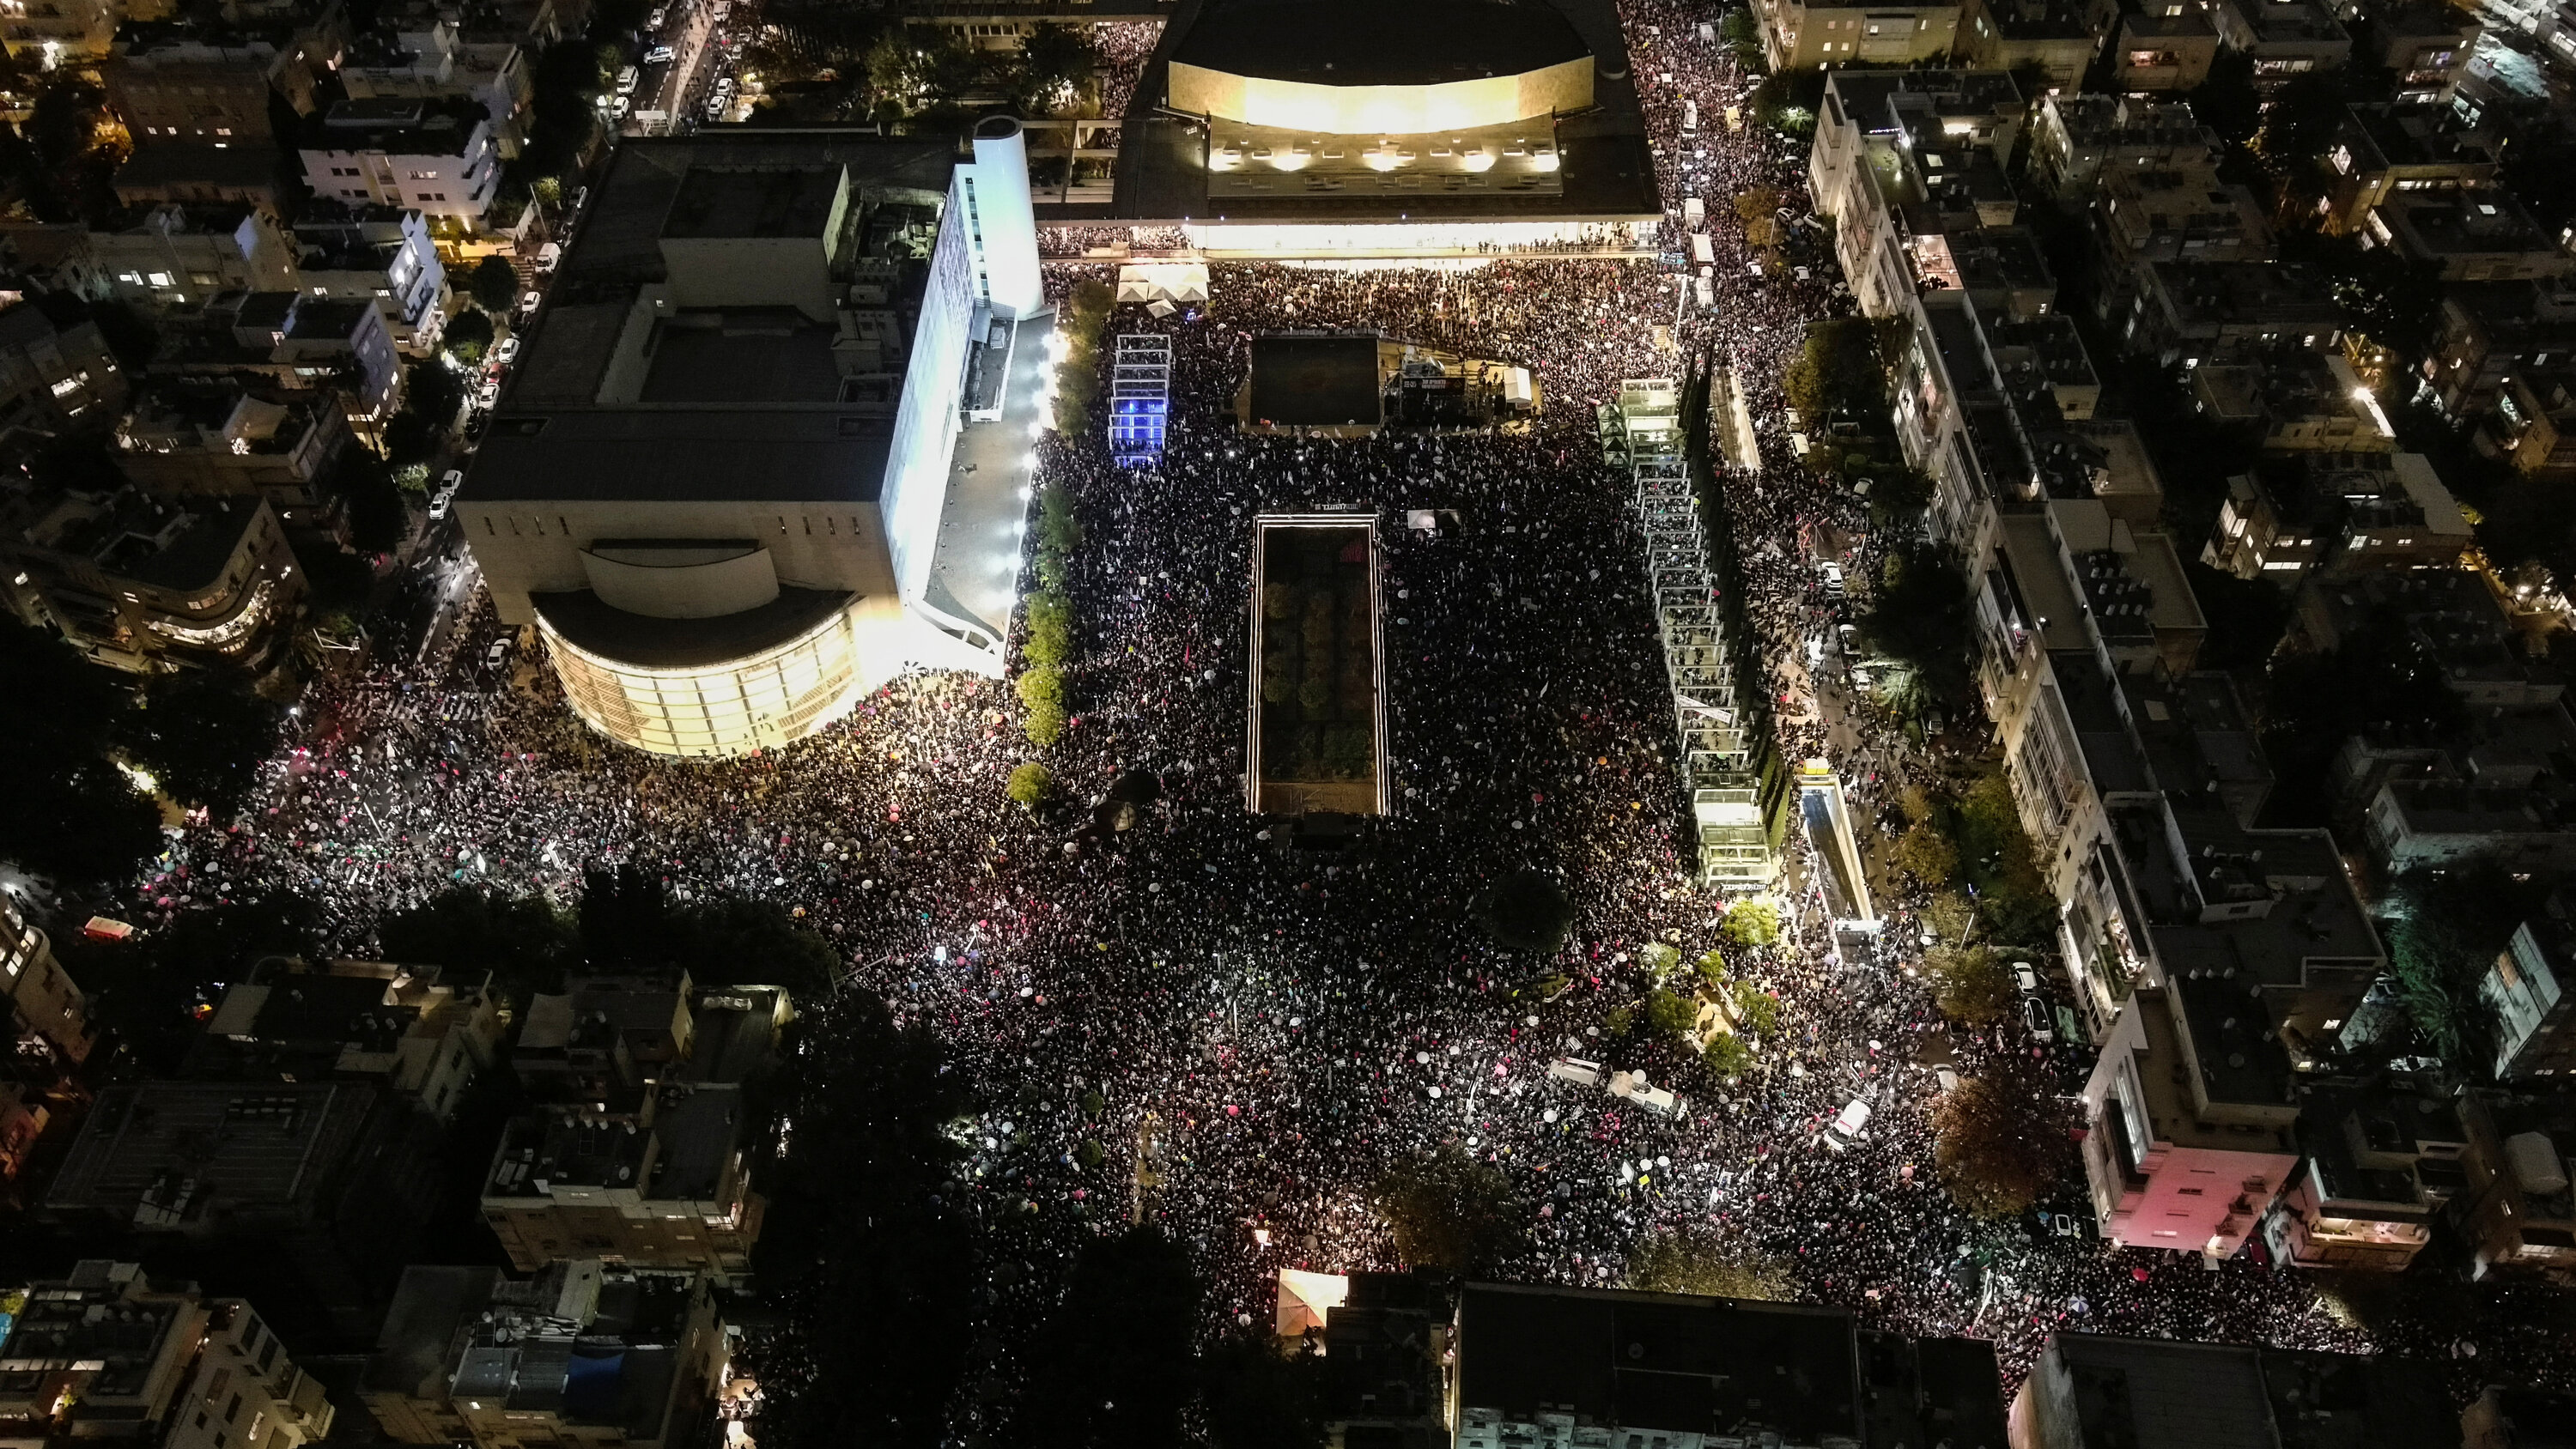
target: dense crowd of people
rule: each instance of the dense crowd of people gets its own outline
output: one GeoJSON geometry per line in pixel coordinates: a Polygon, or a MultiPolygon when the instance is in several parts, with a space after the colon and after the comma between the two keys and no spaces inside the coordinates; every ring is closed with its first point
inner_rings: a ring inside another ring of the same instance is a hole
{"type": "MultiPolygon", "coordinates": [[[[1076,498],[1074,721],[1045,758],[1078,804],[1133,769],[1154,774],[1162,794],[1123,835],[1080,830],[1087,815],[1008,804],[1003,780],[1030,751],[1007,685],[953,674],[904,676],[814,740],[720,764],[648,758],[588,736],[541,665],[483,666],[488,610],[442,672],[392,668],[320,685],[302,702],[298,742],[244,820],[188,832],[142,904],[155,919],[257,884],[322,901],[339,948],[364,952],[378,916],[459,883],[567,895],[588,863],[632,862],[660,872],[680,897],[737,891],[794,907],[904,1019],[932,1024],[988,1102],[966,1191],[995,1210],[1030,1270],[995,1279],[989,1313],[1007,1335],[1041,1319],[1057,1283],[1045,1260],[1134,1211],[1189,1245],[1222,1321],[1267,1320],[1277,1269],[1396,1266],[1368,1188],[1388,1168],[1448,1144],[1502,1168],[1521,1199],[1527,1246],[1499,1270],[1527,1280],[1616,1284],[1648,1235],[1684,1231],[1784,1269],[1802,1295],[1910,1332],[1991,1336],[2016,1376],[2054,1328],[2449,1354],[2472,1342],[2486,1365],[2536,1366],[2550,1345],[2486,1305],[2368,1325],[2301,1274],[2118,1249],[2030,1221],[1981,1223],[1958,1211],[1933,1171],[1927,1111],[1936,1085],[1911,1048],[1941,1024],[1914,975],[1917,901],[1889,900],[1875,945],[1836,939],[1803,838],[1789,834],[1782,943],[1729,954],[1735,972],[1780,1002],[1779,1030],[1742,1078],[1718,1079],[1674,1043],[1614,1032],[1609,1013],[1646,995],[1648,943],[1712,949],[1726,901],[1694,883],[1670,702],[1628,479],[1603,465],[1592,412],[1626,378],[1674,376],[1703,359],[1742,388],[1761,460],[1720,474],[1785,756],[1827,758],[1851,777],[1865,815],[1923,757],[1858,698],[1817,707],[1800,652],[1832,618],[1810,560],[1844,547],[1864,574],[1874,545],[1859,501],[1794,461],[1779,380],[1806,321],[1842,305],[1825,283],[1756,276],[1728,199],[1758,185],[1805,212],[1800,149],[1761,129],[1707,125],[1750,92],[1697,6],[1629,0],[1623,8],[1671,218],[1662,250],[1683,251],[1682,198],[1707,202],[1715,305],[1677,296],[1684,274],[1654,260],[1473,258],[1411,268],[1219,263],[1209,303],[1160,321],[1122,310],[1117,330],[1164,329],[1175,343],[1174,419],[1159,468],[1115,468],[1100,437],[1048,437],[1041,468],[1076,498]],[[1383,647],[1396,812],[1336,852],[1305,850],[1244,806],[1250,547],[1256,514],[1339,505],[1375,510],[1384,548],[1383,647]],[[1359,442],[1241,436],[1230,409],[1259,332],[1353,326],[1534,370],[1542,411],[1526,433],[1384,434],[1359,442]],[[1554,958],[1513,957],[1478,932],[1469,898],[1520,866],[1560,880],[1576,908],[1573,940],[1554,958]],[[1642,1070],[1688,1100],[1678,1119],[1548,1076],[1564,1054],[1642,1070]],[[1826,1151],[1818,1129],[1855,1098],[1876,1109],[1856,1148],[1826,1151]],[[1419,509],[1452,511],[1455,528],[1405,529],[1419,509]]],[[[2033,1044],[2009,1028],[1948,1034],[1962,1074],[2033,1044]]],[[[2076,1183],[2055,1209],[2090,1222],[2076,1183]]],[[[1054,266],[1058,290],[1101,270],[1054,266]]]]}

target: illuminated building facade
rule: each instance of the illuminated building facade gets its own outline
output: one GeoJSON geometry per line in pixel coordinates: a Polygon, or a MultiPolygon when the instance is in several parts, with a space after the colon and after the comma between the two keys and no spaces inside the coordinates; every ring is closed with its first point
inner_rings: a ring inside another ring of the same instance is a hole
{"type": "Polygon", "coordinates": [[[986,514],[947,532],[951,538],[1012,536],[1046,330],[1022,144],[1016,122],[998,117],[979,126],[969,160],[944,141],[829,132],[628,141],[618,155],[569,254],[455,508],[505,624],[538,629],[574,710],[605,735],[656,753],[713,757],[787,745],[838,717],[853,699],[909,666],[999,673],[1018,556],[969,556],[941,539],[961,508],[986,514]],[[1017,427],[1020,442],[997,454],[995,439],[1017,427]]]}
{"type": "Polygon", "coordinates": [[[0,889],[0,996],[7,1000],[8,1053],[0,1068],[0,1183],[15,1179],[57,1111],[84,1103],[87,1095],[72,1073],[87,1057],[95,1039],[86,1011],[87,999],[56,962],[47,933],[23,915],[11,890],[0,889]]]}
{"type": "Polygon", "coordinates": [[[1617,248],[1648,245],[1661,210],[1616,14],[1597,0],[1433,0],[1398,7],[1347,0],[1215,0],[1197,10],[1163,62],[1147,66],[1123,144],[1112,221],[1183,229],[1193,245],[1214,255],[1431,256],[1556,243],[1617,248]]]}
{"type": "Polygon", "coordinates": [[[161,1446],[165,1449],[223,1449],[228,1444],[293,1449],[328,1436],[336,1413],[322,1385],[282,1354],[279,1339],[243,1299],[202,1297],[193,1285],[155,1288],[134,1263],[80,1260],[67,1279],[26,1284],[11,1293],[15,1310],[0,1317],[0,1357],[13,1365],[0,1386],[0,1439],[15,1444],[70,1442],[161,1446]]]}
{"type": "Polygon", "coordinates": [[[306,590],[277,515],[263,498],[247,497],[182,502],[157,499],[137,486],[110,493],[29,489],[0,503],[0,598],[27,624],[53,628],[96,661],[133,672],[154,673],[184,666],[217,665],[261,671],[279,662],[306,590]]]}

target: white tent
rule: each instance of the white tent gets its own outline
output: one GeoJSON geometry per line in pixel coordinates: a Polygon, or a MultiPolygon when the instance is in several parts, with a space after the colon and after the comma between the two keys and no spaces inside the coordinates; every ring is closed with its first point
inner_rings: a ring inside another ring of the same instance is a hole
{"type": "Polygon", "coordinates": [[[1120,302],[1146,302],[1163,301],[1183,304],[1204,303],[1210,298],[1208,267],[1198,262],[1146,262],[1121,265],[1116,296],[1120,302]]]}
{"type": "Polygon", "coordinates": [[[1294,1338],[1302,1336],[1308,1328],[1323,1329],[1331,1309],[1339,1306],[1348,1295],[1349,1283],[1347,1276],[1292,1269],[1280,1269],[1277,1291],[1276,1330],[1281,1337],[1294,1338]]]}

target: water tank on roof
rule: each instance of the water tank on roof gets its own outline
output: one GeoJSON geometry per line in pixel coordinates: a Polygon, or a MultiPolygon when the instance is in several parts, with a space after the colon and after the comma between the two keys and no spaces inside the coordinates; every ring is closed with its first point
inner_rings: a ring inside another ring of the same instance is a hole
{"type": "Polygon", "coordinates": [[[2512,1135],[2504,1143],[2507,1158],[2517,1182],[2526,1193],[2537,1196],[2552,1196],[2567,1189],[2569,1181],[2564,1164],[2551,1140],[2542,1132],[2530,1131],[2512,1135]]]}

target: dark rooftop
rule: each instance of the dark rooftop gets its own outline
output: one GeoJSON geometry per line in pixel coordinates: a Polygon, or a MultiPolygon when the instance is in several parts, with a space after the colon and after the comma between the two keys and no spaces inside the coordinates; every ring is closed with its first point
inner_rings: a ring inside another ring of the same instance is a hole
{"type": "Polygon", "coordinates": [[[132,1219],[138,1227],[167,1229],[229,1212],[283,1210],[305,1215],[342,1164],[377,1099],[376,1088],[363,1084],[243,1084],[219,1082],[160,1082],[107,1088],[99,1097],[44,1201],[53,1212],[102,1212],[132,1219]]]}
{"type": "Polygon", "coordinates": [[[554,1108],[515,1119],[507,1129],[485,1192],[496,1197],[533,1197],[557,1182],[569,1186],[639,1188],[637,1177],[649,1153],[650,1139],[640,1121],[630,1115],[603,1116],[567,1108],[554,1108]]]}
{"type": "Polygon", "coordinates": [[[657,1199],[703,1201],[715,1199],[729,1159],[735,1147],[744,1110],[740,1089],[732,1085],[694,1085],[666,1082],[659,1087],[660,1099],[651,1128],[659,1141],[646,1194],[657,1199]]]}
{"type": "Polygon", "coordinates": [[[1860,1434],[1854,1324],[1843,1311],[1674,1295],[1473,1283],[1461,1291],[1457,1402],[1462,1410],[1497,1409],[1510,1420],[1533,1421],[1544,1407],[1627,1428],[1706,1434],[1743,1434],[1769,1427],[1794,1444],[1860,1434]]]}
{"type": "Polygon", "coordinates": [[[162,1341],[178,1318],[180,1305],[176,1299],[127,1301],[122,1286],[87,1285],[78,1273],[70,1286],[38,1284],[0,1341],[0,1361],[36,1361],[46,1367],[0,1370],[0,1394],[30,1394],[71,1364],[94,1364],[89,1377],[78,1385],[80,1398],[128,1398],[141,1393],[161,1352],[162,1341]]]}
{"type": "Polygon", "coordinates": [[[663,236],[679,238],[735,238],[822,237],[843,180],[843,168],[837,165],[760,169],[699,166],[689,170],[664,220],[663,236]]]}
{"type": "Polygon", "coordinates": [[[1289,426],[1373,425],[1381,422],[1383,401],[1379,385],[1377,334],[1261,335],[1251,342],[1249,419],[1253,422],[1289,426]]]}
{"type": "Polygon", "coordinates": [[[1409,0],[1401,5],[1372,0],[1207,0],[1172,55],[1173,61],[1233,75],[1333,86],[1413,86],[1522,74],[1590,56],[1592,51],[1564,14],[1545,0],[1409,0]]]}
{"type": "Polygon", "coordinates": [[[2282,1449],[2440,1449],[2460,1442],[2460,1416],[2450,1403],[2443,1371],[2430,1363],[2265,1347],[2257,1353],[2282,1449]]]}
{"type": "Polygon", "coordinates": [[[1991,1342],[1961,1338],[1912,1340],[1895,1333],[1864,1329],[1858,1336],[1868,1444],[1913,1449],[1944,1445],[1949,1449],[2004,1449],[2008,1442],[2006,1412],[1998,1362],[1991,1342]]]}
{"type": "Polygon", "coordinates": [[[183,185],[243,188],[278,185],[280,167],[276,152],[267,146],[222,147],[185,141],[157,141],[141,148],[114,174],[113,185],[138,190],[174,187],[183,185]]]}
{"type": "Polygon", "coordinates": [[[818,412],[635,411],[620,410],[537,416],[496,415],[462,496],[467,501],[746,498],[764,501],[871,504],[877,499],[890,446],[892,419],[818,412]],[[760,467],[747,472],[742,461],[755,448],[760,467]]]}
{"type": "Polygon", "coordinates": [[[853,598],[848,592],[783,587],[771,602],[727,615],[703,618],[653,618],[616,609],[588,590],[531,594],[531,600],[547,625],[575,647],[601,658],[646,668],[686,669],[739,659],[752,652],[788,642],[837,615],[853,598]]]}
{"type": "Polygon", "coordinates": [[[488,126],[489,117],[480,102],[459,98],[423,99],[385,99],[344,100],[306,123],[301,142],[304,149],[343,152],[381,149],[391,154],[464,155],[478,129],[488,126]]]}
{"type": "Polygon", "coordinates": [[[2235,1346],[2059,1334],[2050,1349],[2066,1367],[2084,1445],[2091,1449],[2278,1449],[2269,1428],[2269,1405],[2253,1349],[2235,1346]]]}
{"type": "Polygon", "coordinates": [[[413,1265],[405,1270],[377,1339],[377,1352],[368,1362],[364,1382],[369,1389],[427,1398],[445,1387],[457,1328],[488,1304],[501,1271],[488,1267],[413,1265]]]}
{"type": "MultiPolygon", "coordinates": [[[[1284,17],[1357,15],[1361,33],[1445,25],[1438,17],[1528,9],[1552,15],[1578,38],[1581,53],[1621,58],[1618,69],[1596,67],[1592,109],[1555,118],[1553,130],[1561,163],[1555,192],[1492,189],[1308,192],[1218,198],[1211,195],[1203,126],[1157,112],[1169,95],[1169,62],[1192,62],[1195,31],[1210,21],[1168,32],[1139,78],[1117,164],[1115,199],[1111,206],[1039,204],[1040,223],[1109,219],[1178,222],[1184,219],[1314,223],[1651,217],[1662,209],[1635,84],[1623,70],[1627,47],[1611,0],[1446,0],[1438,6],[1367,6],[1352,0],[1300,4],[1293,0],[1248,0],[1247,9],[1276,10],[1284,17]]],[[[1446,55],[1479,44],[1486,27],[1481,19],[1476,29],[1440,36],[1438,50],[1446,55]]],[[[1374,74],[1380,58],[1340,60],[1336,51],[1334,76],[1374,74]]],[[[1327,25],[1318,23],[1306,50],[1322,42],[1327,25]]]]}

